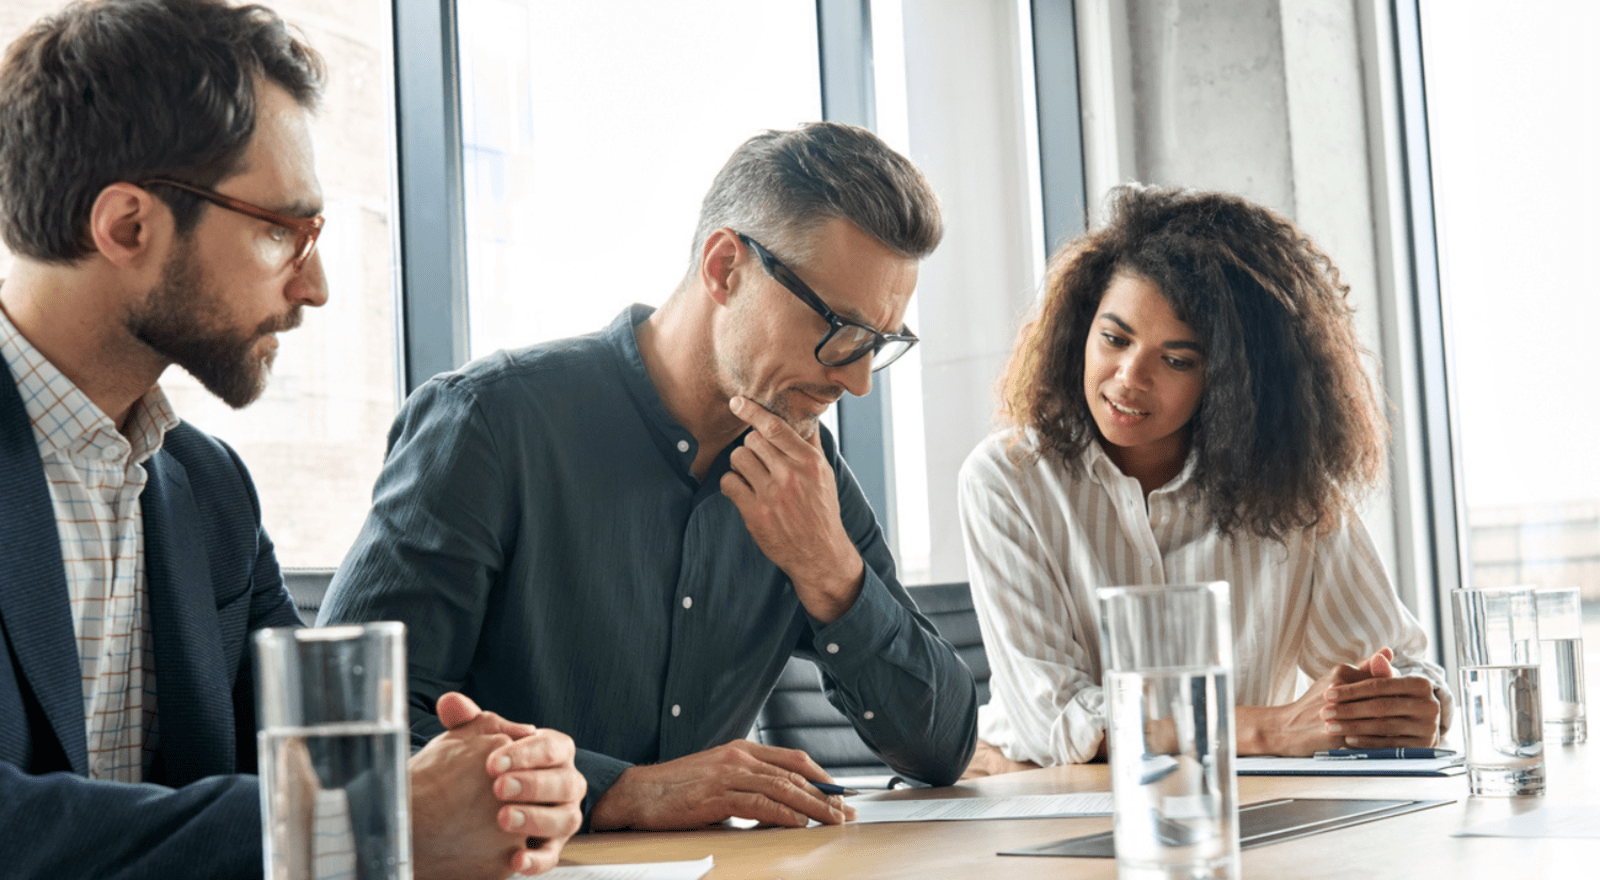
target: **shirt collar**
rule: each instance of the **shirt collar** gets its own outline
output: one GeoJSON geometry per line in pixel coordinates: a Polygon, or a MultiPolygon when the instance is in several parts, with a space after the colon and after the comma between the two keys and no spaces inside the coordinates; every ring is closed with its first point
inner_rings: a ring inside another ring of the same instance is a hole
{"type": "MultiPolygon", "coordinates": [[[[602,334],[617,353],[621,377],[641,416],[650,429],[652,438],[663,456],[694,486],[700,482],[693,477],[692,466],[698,451],[698,443],[692,433],[673,419],[650,378],[638,345],[636,327],[652,315],[656,309],[650,306],[635,304],[624,309],[602,334]]],[[[707,476],[714,474],[718,471],[714,466],[707,476]]]]}
{"type": "MultiPolygon", "coordinates": [[[[1126,474],[1110,459],[1098,439],[1092,439],[1086,444],[1082,459],[1083,468],[1094,481],[1108,488],[1134,479],[1126,474]]],[[[1153,495],[1179,492],[1189,484],[1197,464],[1197,453],[1192,447],[1186,458],[1183,468],[1175,478],[1150,494],[1153,495]]]]}
{"type": "Polygon", "coordinates": [[[25,338],[5,312],[0,308],[0,352],[21,396],[43,458],[55,453],[71,458],[87,455],[109,461],[127,456],[129,465],[142,463],[161,448],[166,432],[180,423],[160,386],[154,386],[134,404],[130,412],[126,437],[100,408],[25,338]]]}
{"type": "Polygon", "coordinates": [[[132,454],[131,463],[143,463],[162,447],[166,434],[180,423],[164,391],[157,384],[134,404],[127,426],[127,437],[131,442],[132,454]]]}

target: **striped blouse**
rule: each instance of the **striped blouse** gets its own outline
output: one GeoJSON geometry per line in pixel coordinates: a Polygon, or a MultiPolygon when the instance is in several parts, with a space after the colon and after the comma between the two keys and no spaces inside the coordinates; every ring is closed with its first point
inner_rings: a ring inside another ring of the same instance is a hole
{"type": "Polygon", "coordinates": [[[1071,465],[1040,454],[1033,432],[1013,429],[991,435],[970,454],[959,473],[959,499],[973,596],[992,670],[991,701],[980,709],[979,735],[1012,759],[1050,766],[1092,760],[1105,733],[1105,714],[1095,589],[1102,586],[1227,581],[1231,586],[1235,649],[1234,692],[1238,705],[1271,706],[1294,700],[1300,671],[1314,679],[1339,663],[1359,663],[1383,646],[1394,649],[1397,674],[1422,674],[1434,681],[1447,724],[1451,706],[1443,669],[1428,660],[1428,636],[1394,591],[1365,528],[1353,515],[1325,535],[1302,531],[1279,543],[1241,532],[1224,539],[1210,527],[1189,483],[1194,460],[1169,484],[1144,497],[1137,480],[1122,473],[1096,443],[1071,465]]]}

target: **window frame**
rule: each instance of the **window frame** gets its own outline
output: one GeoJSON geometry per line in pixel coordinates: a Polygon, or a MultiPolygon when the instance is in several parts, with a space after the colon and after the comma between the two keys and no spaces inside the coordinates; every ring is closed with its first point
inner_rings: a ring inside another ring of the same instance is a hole
{"type": "MultiPolygon", "coordinates": [[[[469,360],[468,292],[457,17],[456,0],[393,0],[397,155],[397,228],[400,271],[399,343],[401,400],[435,374],[459,368],[469,360]]],[[[870,0],[816,0],[823,118],[874,127],[870,0]]],[[[893,472],[889,377],[879,373],[868,397],[842,399],[839,409],[840,449],[889,534],[893,535],[893,472]]]]}
{"type": "Polygon", "coordinates": [[[1466,551],[1466,511],[1461,492],[1461,464],[1457,449],[1457,408],[1452,386],[1453,362],[1441,282],[1424,77],[1420,0],[1395,0],[1389,6],[1399,114],[1398,127],[1402,192],[1396,195],[1404,210],[1402,221],[1409,275],[1399,289],[1409,294],[1413,332],[1414,386],[1418,408],[1415,429],[1420,460],[1412,463],[1420,479],[1418,536],[1426,540],[1424,580],[1416,585],[1419,602],[1424,591],[1431,596],[1434,639],[1448,668],[1454,668],[1453,627],[1447,617],[1450,592],[1464,585],[1469,566],[1466,551]]]}
{"type": "Polygon", "coordinates": [[[1087,232],[1088,208],[1082,102],[1080,92],[1076,1],[1072,0],[1031,0],[1030,7],[1042,213],[1041,233],[1046,257],[1063,243],[1087,232]]]}
{"type": "MultiPolygon", "coordinates": [[[[460,367],[468,358],[466,250],[462,170],[456,0],[393,0],[397,145],[397,229],[400,270],[400,395],[404,397],[434,374],[460,367]]],[[[1437,598],[1462,581],[1464,515],[1459,496],[1449,349],[1441,296],[1423,87],[1419,0],[1397,0],[1388,6],[1398,89],[1403,186],[1401,198],[1410,277],[1403,279],[1414,321],[1422,455],[1423,521],[1432,573],[1431,593],[1437,598]]],[[[1087,228],[1085,166],[1074,0],[1029,0],[1045,251],[1087,228]]],[[[830,119],[874,127],[870,0],[816,0],[823,116],[830,119]]],[[[894,534],[892,425],[889,418],[890,380],[885,373],[868,397],[840,401],[840,447],[889,533],[894,534]]]]}
{"type": "Polygon", "coordinates": [[[397,335],[399,397],[402,401],[435,374],[457,369],[468,361],[467,270],[457,18],[456,0],[393,0],[395,121],[396,129],[396,228],[399,277],[397,335]]]}
{"type": "MultiPolygon", "coordinates": [[[[824,119],[876,129],[876,115],[871,22],[871,0],[816,0],[820,83],[824,119]]],[[[841,456],[845,459],[893,547],[898,547],[897,515],[891,405],[892,378],[889,372],[874,374],[872,390],[864,397],[845,396],[837,402],[838,440],[841,456]]]]}
{"type": "MultiPolygon", "coordinates": [[[[396,221],[399,261],[398,375],[401,400],[434,375],[461,367],[469,359],[468,291],[460,93],[457,0],[392,0],[395,45],[396,171],[396,221]]],[[[1021,72],[1033,80],[1039,150],[1037,172],[1041,181],[1043,252],[1086,229],[1085,176],[1077,66],[1076,5],[1072,0],[1018,0],[1018,11],[1031,27],[1034,70],[1021,72]]],[[[821,102],[825,119],[875,128],[871,0],[816,0],[821,102]]],[[[875,375],[874,389],[867,397],[841,399],[837,412],[840,449],[877,516],[892,547],[898,547],[890,372],[875,375]]]]}

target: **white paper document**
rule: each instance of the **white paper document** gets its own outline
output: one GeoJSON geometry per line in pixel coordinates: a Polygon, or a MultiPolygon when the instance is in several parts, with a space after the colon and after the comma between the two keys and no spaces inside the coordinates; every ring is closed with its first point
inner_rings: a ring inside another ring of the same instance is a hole
{"type": "Polygon", "coordinates": [[[1600,839],[1600,805],[1554,805],[1538,808],[1516,816],[1491,822],[1454,832],[1451,836],[1464,837],[1581,838],[1600,839]]]}
{"type": "Polygon", "coordinates": [[[857,811],[856,824],[895,822],[1104,816],[1112,815],[1112,795],[1108,792],[1095,792],[1055,795],[1031,795],[1027,796],[877,801],[851,800],[851,804],[857,811]]]}
{"type": "MultiPolygon", "coordinates": [[[[539,876],[539,880],[698,880],[713,868],[713,858],[709,856],[701,860],[648,863],[589,865],[565,865],[559,866],[539,876]]],[[[523,880],[527,875],[514,875],[513,880],[523,880]]]]}

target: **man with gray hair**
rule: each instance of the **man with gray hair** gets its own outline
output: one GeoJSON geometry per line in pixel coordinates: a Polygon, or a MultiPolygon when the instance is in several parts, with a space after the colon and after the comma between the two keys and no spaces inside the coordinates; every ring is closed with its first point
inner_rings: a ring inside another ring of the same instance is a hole
{"type": "Polygon", "coordinates": [[[865,395],[872,376],[917,341],[902,322],[923,259],[943,234],[937,201],[916,167],[865,129],[828,122],[753,137],[734,153],[705,198],[689,271],[660,310],[630,306],[604,332],[495,354],[435,378],[415,393],[398,416],[368,522],[329,591],[322,622],[399,619],[410,625],[413,734],[426,738],[442,728],[432,709],[438,695],[458,688],[490,710],[569,732],[578,746],[577,765],[588,781],[585,828],[690,829],[738,816],[776,825],[843,822],[847,808],[809,784],[829,777],[806,753],[741,740],[791,654],[817,662],[829,697],[874,751],[897,772],[941,785],[958,779],[975,746],[976,691],[971,674],[901,588],[882,530],[819,416],[846,392],[865,395]]]}

